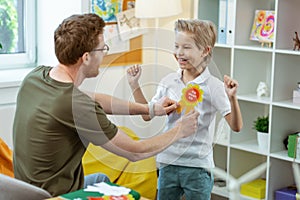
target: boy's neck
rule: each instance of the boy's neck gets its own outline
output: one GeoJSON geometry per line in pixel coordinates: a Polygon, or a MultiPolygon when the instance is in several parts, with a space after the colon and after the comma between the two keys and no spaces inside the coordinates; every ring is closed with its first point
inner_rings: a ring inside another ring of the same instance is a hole
{"type": "Polygon", "coordinates": [[[182,72],[182,80],[185,84],[193,80],[199,76],[204,70],[204,68],[200,67],[202,68],[196,69],[197,68],[189,69],[190,70],[184,69],[182,72]]]}

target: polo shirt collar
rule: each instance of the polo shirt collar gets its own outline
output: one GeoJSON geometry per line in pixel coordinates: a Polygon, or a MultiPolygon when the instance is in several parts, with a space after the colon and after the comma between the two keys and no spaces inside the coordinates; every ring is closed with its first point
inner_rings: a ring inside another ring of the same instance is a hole
{"type": "MultiPolygon", "coordinates": [[[[211,75],[208,68],[209,67],[205,67],[204,71],[197,77],[193,80],[188,83],[191,83],[200,84],[206,81],[211,75]]],[[[177,71],[177,75],[176,80],[181,80],[182,76],[182,71],[183,71],[182,69],[178,69],[177,71]]]]}

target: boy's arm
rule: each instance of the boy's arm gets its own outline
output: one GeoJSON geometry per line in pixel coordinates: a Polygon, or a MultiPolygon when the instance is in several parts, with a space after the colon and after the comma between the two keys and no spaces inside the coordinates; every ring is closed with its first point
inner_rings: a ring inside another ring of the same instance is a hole
{"type": "Polygon", "coordinates": [[[240,110],[240,109],[237,98],[236,97],[232,97],[230,100],[231,108],[231,113],[227,114],[225,117],[226,120],[232,130],[236,132],[240,132],[243,126],[243,122],[242,117],[240,110]]]}
{"type": "MultiPolygon", "coordinates": [[[[146,104],[148,103],[139,84],[139,79],[141,75],[142,71],[142,69],[140,65],[133,65],[132,67],[128,68],[127,72],[127,76],[128,82],[133,93],[134,98],[136,102],[146,104]]],[[[142,118],[146,121],[152,120],[150,119],[152,118],[148,115],[142,115],[142,118]]]]}
{"type": "Polygon", "coordinates": [[[127,76],[128,82],[132,91],[136,102],[146,104],[148,103],[144,95],[142,90],[141,89],[139,83],[139,79],[141,75],[142,71],[142,70],[141,66],[137,65],[135,65],[127,69],[127,76]]]}
{"type": "Polygon", "coordinates": [[[225,116],[225,118],[227,122],[233,131],[238,132],[242,129],[243,125],[242,115],[240,109],[238,101],[236,94],[237,93],[238,83],[237,81],[230,78],[229,76],[225,75],[224,78],[224,83],[226,92],[230,101],[231,107],[231,113],[225,116]]]}

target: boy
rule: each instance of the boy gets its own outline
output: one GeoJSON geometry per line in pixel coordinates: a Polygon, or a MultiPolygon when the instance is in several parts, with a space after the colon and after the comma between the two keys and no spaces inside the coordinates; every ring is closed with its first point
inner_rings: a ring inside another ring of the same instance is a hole
{"type": "MultiPolygon", "coordinates": [[[[191,20],[177,20],[175,24],[175,49],[174,54],[180,68],[176,73],[172,73],[163,78],[160,83],[154,96],[149,104],[151,105],[157,101],[161,96],[167,96],[174,100],[179,101],[180,107],[177,111],[169,114],[165,130],[172,128],[178,119],[192,109],[197,110],[200,114],[198,121],[198,129],[196,134],[179,140],[165,150],[157,156],[157,161],[160,165],[158,188],[158,196],[159,200],[179,200],[184,193],[186,200],[202,199],[209,200],[213,184],[213,178],[209,170],[214,167],[213,154],[213,135],[209,133],[208,129],[212,119],[214,119],[216,112],[220,112],[225,118],[227,122],[233,131],[239,132],[243,126],[242,118],[236,94],[238,85],[236,81],[225,75],[224,78],[224,83],[215,77],[211,75],[207,67],[212,58],[212,51],[214,47],[216,39],[216,30],[215,26],[212,22],[195,19],[191,20]]],[[[147,103],[138,82],[141,72],[141,67],[136,65],[127,70],[128,80],[134,95],[136,102],[143,103],[147,103]]],[[[144,120],[150,120],[154,116],[143,115],[144,120]]]]}

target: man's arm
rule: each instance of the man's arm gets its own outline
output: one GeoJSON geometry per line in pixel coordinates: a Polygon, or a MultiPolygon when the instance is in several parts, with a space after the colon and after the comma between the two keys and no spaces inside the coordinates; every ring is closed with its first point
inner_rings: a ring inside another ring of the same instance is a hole
{"type": "Polygon", "coordinates": [[[149,109],[147,104],[133,103],[135,102],[126,101],[110,95],[98,93],[94,93],[93,95],[93,99],[101,105],[104,111],[108,114],[130,115],[147,114],[149,113],[149,109]]]}
{"type": "Polygon", "coordinates": [[[102,146],[102,147],[111,152],[128,159],[131,161],[136,161],[147,158],[153,156],[162,151],[175,142],[181,138],[187,137],[195,133],[198,127],[198,119],[199,113],[194,110],[182,117],[182,119],[178,121],[175,127],[164,133],[150,138],[148,139],[136,141],[127,136],[120,128],[114,138],[102,146]]]}
{"type": "MultiPolygon", "coordinates": [[[[124,100],[114,97],[110,95],[98,93],[89,93],[88,95],[101,105],[103,109],[107,114],[126,115],[148,115],[150,114],[150,110],[148,104],[144,104],[132,102],[124,100]]],[[[160,116],[165,115],[173,111],[177,108],[178,104],[177,102],[170,99],[166,97],[162,97],[151,109],[153,109],[153,114],[156,116],[160,116]]]]}

